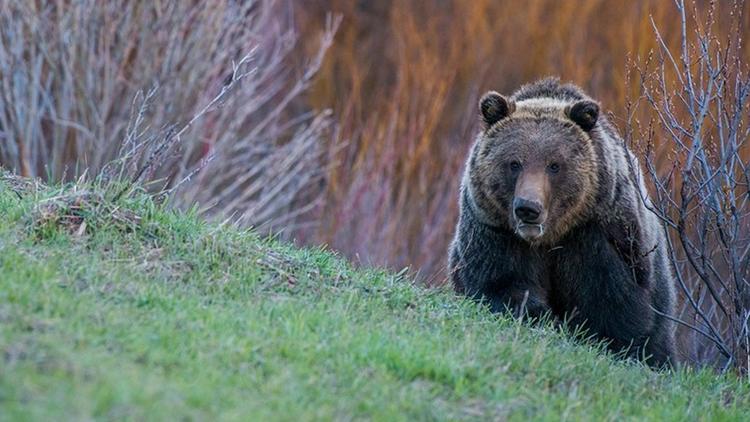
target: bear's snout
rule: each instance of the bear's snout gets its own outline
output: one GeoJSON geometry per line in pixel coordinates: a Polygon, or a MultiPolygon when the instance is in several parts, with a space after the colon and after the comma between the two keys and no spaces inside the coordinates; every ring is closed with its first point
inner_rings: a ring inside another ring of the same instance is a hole
{"type": "Polygon", "coordinates": [[[520,175],[517,182],[512,203],[512,223],[517,234],[522,238],[528,241],[532,241],[539,238],[544,234],[547,216],[547,204],[549,195],[551,188],[549,179],[546,175],[544,169],[535,168],[535,166],[530,166],[531,168],[520,175]]]}
{"type": "Polygon", "coordinates": [[[543,209],[541,205],[533,201],[521,198],[514,198],[514,215],[522,222],[528,224],[539,224],[541,221],[541,217],[543,209]]]}

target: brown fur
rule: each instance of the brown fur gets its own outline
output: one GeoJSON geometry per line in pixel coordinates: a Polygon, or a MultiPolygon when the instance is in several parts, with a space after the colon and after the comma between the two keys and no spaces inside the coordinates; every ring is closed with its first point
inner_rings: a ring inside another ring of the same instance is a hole
{"type": "Polygon", "coordinates": [[[492,91],[481,98],[479,107],[483,127],[470,153],[461,187],[461,213],[450,252],[449,269],[457,291],[488,303],[493,310],[511,309],[515,312],[537,316],[545,313],[591,330],[594,335],[609,341],[613,350],[627,350],[630,356],[652,355],[646,360],[655,367],[674,362],[674,335],[671,322],[661,314],[672,314],[674,299],[674,282],[667,256],[666,241],[659,220],[648,210],[649,200],[637,162],[605,117],[599,114],[599,105],[574,86],[560,84],[556,79],[547,79],[523,87],[508,99],[492,91]]]}
{"type": "MultiPolygon", "coordinates": [[[[567,205],[568,209],[553,207],[549,209],[548,221],[554,222],[547,228],[547,234],[535,242],[552,244],[592,212],[591,207],[595,202],[594,197],[599,184],[595,152],[590,136],[567,119],[562,108],[549,108],[525,107],[521,104],[510,118],[497,123],[487,130],[481,135],[471,153],[468,185],[477,207],[486,211],[488,220],[493,220],[493,224],[514,230],[512,214],[507,206],[510,202],[510,198],[498,199],[498,187],[494,185],[499,173],[507,170],[498,167],[498,161],[507,162],[509,155],[526,157],[533,161],[533,165],[539,165],[549,158],[549,152],[559,152],[558,161],[569,170],[566,174],[575,179],[577,191],[567,195],[575,196],[574,202],[567,205]],[[566,137],[548,138],[545,134],[556,130],[564,132],[566,137]],[[508,133],[526,138],[493,138],[500,133],[508,133]],[[572,153],[571,149],[576,149],[576,154],[572,153]]],[[[555,204],[557,194],[566,194],[552,188],[549,202],[555,204]]],[[[549,185],[554,182],[548,176],[538,182],[549,185]]],[[[506,186],[500,185],[505,192],[516,192],[506,186]]]]}

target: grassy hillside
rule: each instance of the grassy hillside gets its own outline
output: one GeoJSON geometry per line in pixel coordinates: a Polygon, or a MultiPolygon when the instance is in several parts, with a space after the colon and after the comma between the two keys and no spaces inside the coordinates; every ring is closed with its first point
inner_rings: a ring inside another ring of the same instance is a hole
{"type": "Polygon", "coordinates": [[[739,420],[750,414],[750,388],[743,381],[706,372],[681,371],[673,374],[657,374],[637,364],[619,362],[591,347],[577,344],[552,328],[533,327],[491,314],[445,290],[424,290],[396,274],[375,270],[356,270],[329,251],[298,249],[231,228],[202,223],[193,216],[168,212],[141,196],[111,204],[96,194],[72,188],[36,188],[13,179],[0,183],[0,420],[166,419],[285,420],[369,419],[384,420],[499,419],[528,420],[649,418],[655,420],[716,419],[739,420]]]}

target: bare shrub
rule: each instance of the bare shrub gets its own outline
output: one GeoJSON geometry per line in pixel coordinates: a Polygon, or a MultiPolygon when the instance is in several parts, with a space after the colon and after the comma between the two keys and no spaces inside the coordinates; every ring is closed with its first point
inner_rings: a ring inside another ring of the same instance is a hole
{"type": "Polygon", "coordinates": [[[159,189],[176,190],[175,201],[185,207],[199,202],[201,211],[211,215],[230,216],[245,223],[279,228],[285,223],[296,222],[319,194],[321,179],[329,161],[320,138],[330,136],[331,122],[327,112],[318,113],[303,104],[302,96],[321,64],[326,49],[330,46],[339,21],[329,20],[315,52],[300,55],[292,20],[291,3],[285,0],[136,2],[121,0],[112,1],[38,2],[7,0],[0,3],[0,163],[24,175],[56,180],[72,180],[87,172],[89,176],[123,177],[145,183],[159,181],[159,189]]]}
{"type": "Polygon", "coordinates": [[[747,19],[743,2],[732,4],[730,25],[724,35],[717,33],[717,5],[713,2],[705,9],[687,6],[682,0],[675,2],[681,30],[677,47],[668,46],[657,25],[653,24],[658,45],[654,53],[634,62],[632,66],[638,97],[628,105],[626,137],[640,151],[646,171],[646,181],[654,193],[650,209],[663,221],[670,243],[671,261],[677,271],[678,285],[681,291],[681,307],[678,315],[671,316],[682,325],[679,339],[684,355],[691,363],[717,365],[724,369],[733,368],[746,372],[750,366],[750,282],[748,277],[750,264],[750,168],[747,161],[750,156],[750,68],[743,59],[741,30],[747,19]]]}

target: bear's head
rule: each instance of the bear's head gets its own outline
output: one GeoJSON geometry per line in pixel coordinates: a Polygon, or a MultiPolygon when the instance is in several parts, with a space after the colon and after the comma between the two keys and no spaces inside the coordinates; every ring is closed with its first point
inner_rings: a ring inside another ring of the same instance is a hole
{"type": "Polygon", "coordinates": [[[592,210],[597,184],[597,164],[594,133],[599,115],[599,106],[593,101],[586,99],[571,102],[548,98],[535,98],[516,102],[495,92],[489,92],[482,97],[479,106],[483,127],[472,152],[467,173],[470,193],[474,204],[485,219],[495,225],[506,227],[522,239],[532,244],[550,244],[557,240],[592,210]]]}

